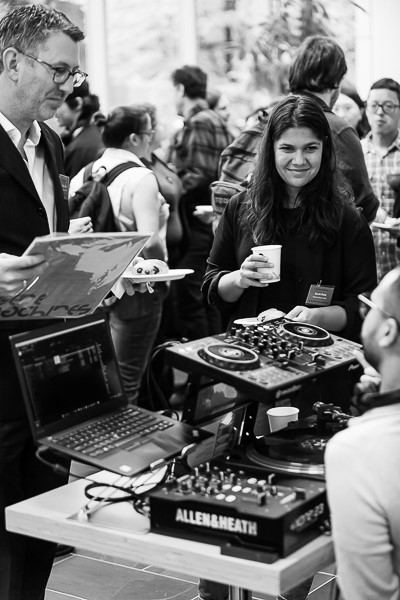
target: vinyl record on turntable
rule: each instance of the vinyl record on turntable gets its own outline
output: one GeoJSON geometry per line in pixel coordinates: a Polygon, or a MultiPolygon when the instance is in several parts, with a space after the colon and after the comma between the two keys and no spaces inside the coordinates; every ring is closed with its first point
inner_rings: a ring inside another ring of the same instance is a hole
{"type": "Polygon", "coordinates": [[[286,322],[281,324],[278,329],[278,334],[283,337],[293,342],[298,342],[302,341],[306,346],[311,346],[316,347],[321,346],[325,346],[333,344],[332,338],[328,331],[318,326],[311,324],[300,322],[296,322],[286,322]]]}
{"type": "Polygon", "coordinates": [[[323,477],[324,473],[324,456],[326,445],[331,436],[322,434],[315,425],[310,424],[310,426],[291,431],[289,436],[282,437],[276,434],[280,432],[258,439],[247,448],[247,456],[250,460],[253,463],[275,471],[281,473],[313,476],[314,477],[323,477]]]}
{"type": "Polygon", "coordinates": [[[237,345],[225,344],[221,343],[219,344],[211,344],[203,348],[198,351],[199,356],[209,363],[220,368],[230,370],[236,370],[240,371],[253,369],[259,367],[260,362],[258,354],[253,350],[237,345]]]}

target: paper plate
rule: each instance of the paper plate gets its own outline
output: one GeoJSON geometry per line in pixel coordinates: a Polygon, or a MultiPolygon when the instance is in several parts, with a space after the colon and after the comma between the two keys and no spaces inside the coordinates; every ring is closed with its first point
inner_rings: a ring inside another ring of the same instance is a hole
{"type": "Polygon", "coordinates": [[[147,275],[131,273],[133,272],[129,268],[123,273],[122,277],[130,280],[135,283],[156,282],[168,281],[181,279],[187,275],[193,273],[193,269],[171,269],[165,273],[151,274],[147,275]]]}
{"type": "Polygon", "coordinates": [[[378,228],[384,230],[390,230],[398,228],[400,229],[400,222],[396,223],[389,224],[376,222],[372,222],[371,225],[376,228],[378,228]]]}
{"type": "Polygon", "coordinates": [[[195,212],[200,213],[213,213],[214,211],[213,207],[210,205],[199,205],[195,206],[195,212]]]}

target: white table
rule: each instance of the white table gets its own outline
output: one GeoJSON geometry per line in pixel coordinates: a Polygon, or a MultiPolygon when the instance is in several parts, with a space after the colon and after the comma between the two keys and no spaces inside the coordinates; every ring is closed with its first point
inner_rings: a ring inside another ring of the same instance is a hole
{"type": "Polygon", "coordinates": [[[231,598],[242,598],[248,595],[247,590],[275,596],[297,585],[334,561],[332,538],[328,536],[321,536],[289,556],[271,564],[222,555],[219,546],[150,533],[148,519],[134,511],[132,505],[126,502],[107,506],[96,512],[88,522],[80,522],[75,516],[87,501],[83,492],[87,482],[76,481],[65,486],[6,508],[6,526],[9,531],[70,545],[90,551],[105,553],[116,558],[142,562],[231,585],[231,598]]]}

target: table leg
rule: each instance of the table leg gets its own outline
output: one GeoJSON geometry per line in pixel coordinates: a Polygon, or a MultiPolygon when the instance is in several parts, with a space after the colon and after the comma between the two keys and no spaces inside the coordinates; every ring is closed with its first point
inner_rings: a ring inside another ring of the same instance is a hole
{"type": "Polygon", "coordinates": [[[242,588],[234,586],[229,586],[229,597],[228,595],[229,600],[252,600],[252,594],[251,590],[249,590],[242,588]]]}

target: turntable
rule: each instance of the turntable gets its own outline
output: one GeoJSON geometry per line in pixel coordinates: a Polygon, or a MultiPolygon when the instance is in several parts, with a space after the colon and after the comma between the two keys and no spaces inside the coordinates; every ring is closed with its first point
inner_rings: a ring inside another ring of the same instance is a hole
{"type": "Polygon", "coordinates": [[[347,423],[351,416],[342,412],[338,406],[317,402],[313,407],[315,414],[305,419],[289,423],[287,427],[265,436],[259,438],[245,446],[236,449],[227,459],[228,464],[242,465],[247,464],[278,473],[288,475],[309,477],[323,480],[325,476],[324,465],[324,455],[327,443],[335,433],[347,427],[347,423]]]}
{"type": "Polygon", "coordinates": [[[322,328],[318,326],[300,322],[287,322],[280,324],[277,330],[278,335],[285,339],[288,339],[293,342],[301,342],[309,346],[314,347],[327,346],[333,344],[333,340],[330,334],[322,328]]]}
{"type": "Polygon", "coordinates": [[[237,345],[233,346],[228,344],[212,344],[199,350],[199,356],[200,356],[209,363],[223,369],[234,370],[240,370],[242,371],[259,367],[260,361],[257,353],[250,349],[237,345]]]}

